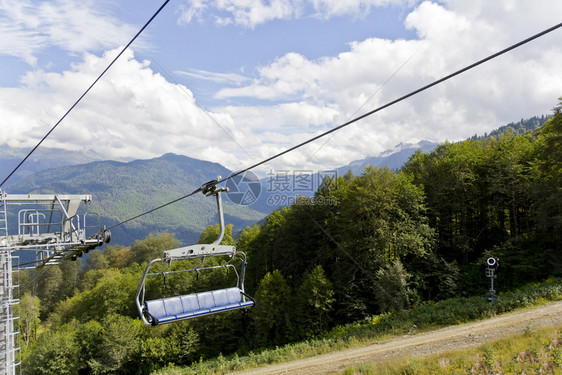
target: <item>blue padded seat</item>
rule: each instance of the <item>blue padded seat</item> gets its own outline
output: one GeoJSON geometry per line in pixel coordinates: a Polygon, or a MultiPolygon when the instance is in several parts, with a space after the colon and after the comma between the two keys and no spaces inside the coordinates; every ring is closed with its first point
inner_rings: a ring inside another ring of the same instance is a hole
{"type": "Polygon", "coordinates": [[[146,301],[145,306],[147,312],[154,319],[153,324],[166,323],[174,321],[187,319],[218,312],[237,309],[247,307],[254,305],[254,300],[246,301],[242,301],[242,291],[236,287],[231,288],[192,294],[183,296],[146,301]]]}

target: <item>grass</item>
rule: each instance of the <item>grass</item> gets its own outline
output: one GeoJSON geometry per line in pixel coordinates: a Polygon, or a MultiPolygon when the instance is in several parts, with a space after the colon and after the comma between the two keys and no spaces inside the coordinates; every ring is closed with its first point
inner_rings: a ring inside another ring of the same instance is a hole
{"type": "MultiPolygon", "coordinates": [[[[272,364],[285,362],[337,351],[379,341],[397,335],[405,335],[415,325],[419,331],[427,331],[444,327],[487,318],[517,309],[533,307],[553,301],[562,300],[562,279],[549,279],[542,283],[529,285],[522,289],[500,295],[497,301],[489,303],[484,297],[460,297],[434,303],[430,302],[410,310],[373,316],[359,322],[336,327],[321,337],[280,347],[257,350],[243,356],[235,354],[227,357],[221,356],[214,359],[199,362],[187,367],[170,366],[153,373],[157,375],[223,374],[272,364]]],[[[370,366],[366,365],[365,369],[353,369],[357,374],[368,373],[370,366]]],[[[530,325],[525,331],[528,336],[535,333],[530,325]]],[[[491,351],[486,359],[491,362],[496,351],[491,351]]],[[[416,360],[407,367],[417,368],[416,360]]],[[[403,374],[418,374],[406,369],[403,374]]]]}
{"type": "Polygon", "coordinates": [[[525,330],[525,333],[494,341],[475,348],[449,352],[424,358],[415,358],[376,365],[372,363],[366,363],[347,369],[344,375],[399,375],[462,374],[560,374],[562,367],[562,326],[557,329],[525,330]]]}

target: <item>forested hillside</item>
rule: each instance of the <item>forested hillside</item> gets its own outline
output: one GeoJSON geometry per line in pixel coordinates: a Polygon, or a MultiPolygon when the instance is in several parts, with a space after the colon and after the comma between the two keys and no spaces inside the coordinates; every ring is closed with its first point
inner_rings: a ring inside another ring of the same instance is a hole
{"type": "MultiPolygon", "coordinates": [[[[167,154],[157,158],[146,160],[137,160],[127,163],[111,161],[105,161],[45,170],[26,177],[7,186],[5,191],[11,193],[47,193],[92,194],[93,200],[87,211],[101,214],[101,224],[108,227],[190,193],[207,181],[230,175],[231,171],[219,164],[173,154],[167,154]]],[[[151,233],[173,232],[184,245],[196,242],[201,231],[208,225],[216,222],[216,203],[202,194],[198,194],[190,198],[169,206],[129,223],[117,227],[112,230],[112,242],[124,245],[130,245],[137,239],[142,238],[151,233]]],[[[252,207],[236,205],[225,199],[225,213],[229,223],[234,224],[238,231],[264,217],[267,213],[257,211],[252,207]]]]}
{"type": "MultiPolygon", "coordinates": [[[[71,151],[60,149],[38,148],[12,176],[9,181],[13,183],[25,177],[43,170],[73,165],[84,164],[102,159],[100,155],[93,154],[76,151],[71,151]]],[[[0,175],[3,178],[7,177],[22,160],[30,150],[21,148],[15,149],[4,145],[0,150],[0,175]]]]}
{"type": "MultiPolygon", "coordinates": [[[[312,337],[338,325],[360,320],[375,314],[397,311],[456,296],[486,295],[489,281],[484,274],[486,258],[493,256],[500,259],[497,282],[498,291],[511,290],[528,282],[562,274],[562,101],[551,119],[541,128],[529,132],[441,145],[431,152],[414,154],[400,172],[369,167],[360,175],[349,174],[325,182],[313,197],[301,197],[294,205],[272,212],[262,225],[248,226],[234,242],[230,226],[223,243],[234,244],[248,255],[246,291],[257,299],[255,307],[157,327],[145,327],[138,318],[133,298],[146,262],[161,255],[162,251],[178,245],[172,234],[150,236],[127,247],[110,245],[103,251],[94,251],[83,269],[71,262],[50,269],[34,284],[34,274],[23,274],[21,285],[29,285],[21,300],[21,331],[25,339],[23,372],[32,374],[147,373],[170,364],[185,365],[216,356],[234,353],[243,354],[253,349],[278,345],[312,337]]],[[[221,270],[176,274],[147,284],[147,297],[155,298],[221,288],[235,285],[235,275],[221,270]]],[[[203,243],[217,235],[217,227],[207,227],[200,239],[203,243]]],[[[174,262],[173,269],[188,268],[191,263],[174,262]]]]}
{"type": "Polygon", "coordinates": [[[545,122],[552,117],[543,115],[541,116],[535,116],[529,119],[522,119],[518,122],[510,123],[482,136],[473,135],[472,140],[490,139],[493,137],[497,137],[508,134],[516,135],[523,134],[527,132],[536,130],[542,126],[543,126],[545,122]]]}

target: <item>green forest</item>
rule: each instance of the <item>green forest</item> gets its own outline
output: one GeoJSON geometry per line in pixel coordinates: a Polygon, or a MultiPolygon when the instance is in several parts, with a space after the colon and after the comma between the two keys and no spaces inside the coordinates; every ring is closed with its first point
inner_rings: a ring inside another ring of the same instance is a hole
{"type": "MultiPolygon", "coordinates": [[[[270,348],[313,338],[339,327],[383,313],[397,313],[453,298],[479,296],[486,301],[490,280],[485,277],[486,259],[492,257],[499,259],[496,288],[500,293],[515,290],[529,283],[562,275],[562,104],[561,100],[551,117],[538,129],[516,134],[511,131],[463,142],[441,144],[432,153],[415,153],[400,171],[369,167],[360,175],[347,174],[325,182],[312,197],[301,197],[292,205],[273,212],[261,223],[246,228],[236,236],[228,225],[223,244],[235,245],[247,255],[246,292],[256,299],[255,307],[154,327],[144,326],[139,318],[134,299],[144,268],[148,261],[179,245],[173,234],[162,233],[151,235],[128,246],[113,245],[91,252],[84,264],[69,262],[43,270],[21,273],[20,326],[22,349],[23,372],[33,374],[147,374],[170,365],[182,366],[232,354],[243,355],[261,348],[270,348]]],[[[235,286],[235,275],[220,269],[206,272],[181,273],[149,281],[146,296],[163,297],[235,286]]],[[[218,236],[218,226],[209,226],[201,235],[199,243],[208,243],[218,236]]],[[[175,269],[190,267],[194,262],[183,261],[172,264],[175,269]]],[[[212,259],[217,265],[225,260],[212,259]]]]}

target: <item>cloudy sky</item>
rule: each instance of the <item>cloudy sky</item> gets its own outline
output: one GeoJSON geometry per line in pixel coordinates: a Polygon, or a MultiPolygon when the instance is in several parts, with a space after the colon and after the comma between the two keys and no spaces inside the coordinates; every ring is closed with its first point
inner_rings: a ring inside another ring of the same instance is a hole
{"type": "MultiPolygon", "coordinates": [[[[377,107],[562,21],[562,0],[455,0],[433,1],[397,0],[173,0],[41,147],[83,151],[106,159],[121,160],[155,157],[170,152],[221,163],[231,169],[241,169],[377,107]]],[[[39,141],[160,6],[164,0],[0,0],[0,145],[28,151],[39,141]]],[[[379,153],[401,142],[460,140],[492,130],[507,123],[551,112],[562,92],[562,28],[441,85],[372,116],[271,163],[263,168],[320,170],[336,167],[379,153]]]]}

